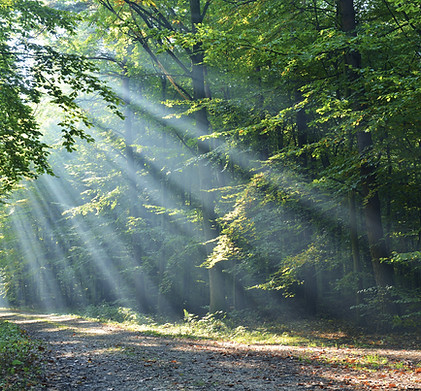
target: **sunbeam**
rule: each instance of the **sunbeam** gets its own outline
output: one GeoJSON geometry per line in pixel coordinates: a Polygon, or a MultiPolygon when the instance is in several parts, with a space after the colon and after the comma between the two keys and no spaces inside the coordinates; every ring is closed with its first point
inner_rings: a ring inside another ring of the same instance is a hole
{"type": "Polygon", "coordinates": [[[33,281],[33,290],[27,293],[32,296],[31,299],[38,303],[43,310],[52,311],[58,308],[63,308],[63,303],[61,295],[49,265],[47,261],[44,257],[44,252],[39,243],[39,237],[36,230],[36,222],[31,222],[25,221],[19,213],[14,213],[10,216],[13,229],[18,238],[18,242],[28,266],[29,280],[33,281]]]}
{"type": "MultiPolygon", "coordinates": [[[[193,1],[179,5],[100,0],[84,10],[93,19],[82,18],[69,29],[74,33],[68,45],[44,36],[39,47],[31,46],[31,53],[45,54],[28,64],[26,83],[13,82],[13,54],[0,61],[0,105],[5,113],[0,132],[0,148],[5,155],[1,180],[7,192],[22,179],[29,179],[4,208],[1,219],[4,248],[0,253],[0,271],[3,295],[10,305],[39,305],[46,309],[77,307],[129,308],[158,316],[198,314],[255,310],[266,319],[280,314],[287,303],[307,314],[333,316],[360,322],[363,317],[391,325],[391,318],[403,324],[419,315],[402,297],[413,297],[420,284],[418,263],[421,238],[419,231],[419,145],[416,77],[420,69],[401,48],[401,29],[380,33],[398,44],[394,48],[371,32],[393,24],[398,20],[366,7],[350,22],[336,4],[323,4],[323,9],[336,16],[335,22],[318,10],[289,4],[238,3],[193,1]],[[389,299],[381,317],[370,312],[382,297],[389,299]],[[364,22],[358,33],[348,29],[357,19],[364,22]],[[409,76],[399,89],[397,80],[405,73],[409,76]],[[59,144],[73,152],[65,155],[59,144]],[[50,105],[64,109],[64,116],[50,105]],[[375,19],[376,27],[366,27],[375,19]],[[408,69],[401,69],[403,58],[408,69]],[[7,105],[7,97],[16,103],[7,105]]],[[[9,45],[9,41],[26,37],[23,29],[0,36],[6,52],[27,44],[9,45]]],[[[62,6],[70,10],[83,6],[66,2],[62,6]]],[[[20,16],[20,2],[9,5],[20,16]]],[[[1,7],[0,12],[9,21],[9,11],[1,7]]],[[[403,21],[408,29],[418,23],[403,21]]],[[[48,32],[57,24],[49,19],[48,32]]]]}

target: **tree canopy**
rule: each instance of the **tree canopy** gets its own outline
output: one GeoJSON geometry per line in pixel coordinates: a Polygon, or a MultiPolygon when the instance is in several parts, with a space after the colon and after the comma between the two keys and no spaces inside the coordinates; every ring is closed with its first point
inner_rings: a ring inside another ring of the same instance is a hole
{"type": "Polygon", "coordinates": [[[90,125],[84,112],[76,104],[75,99],[80,92],[98,92],[112,105],[115,101],[108,89],[93,76],[94,66],[78,54],[68,54],[57,50],[47,39],[54,41],[71,34],[76,26],[77,18],[67,13],[44,5],[39,1],[27,1],[11,0],[2,3],[0,7],[1,26],[0,31],[0,119],[1,179],[0,192],[4,193],[12,189],[14,184],[23,178],[33,177],[45,172],[51,173],[47,160],[48,146],[42,141],[42,132],[39,128],[35,114],[37,105],[45,98],[62,109],[66,114],[61,123],[63,135],[63,143],[68,150],[72,149],[76,138],[90,138],[77,124],[82,121],[86,127],[90,125]]]}
{"type": "Polygon", "coordinates": [[[50,163],[59,178],[43,177],[27,184],[3,210],[3,249],[0,259],[5,294],[11,303],[24,305],[38,302],[74,307],[105,302],[131,306],[145,312],[181,314],[183,309],[195,312],[238,310],[254,306],[273,314],[292,301],[309,313],[351,318],[386,327],[416,327],[420,323],[421,255],[421,208],[420,51],[421,9],[416,1],[374,0],[303,1],[275,0],[233,1],[148,1],[108,0],[39,2],[11,0],[1,6],[0,106],[2,118],[0,128],[3,190],[10,190],[19,179],[50,171],[50,163]],[[54,136],[61,131],[66,149],[78,149],[69,157],[55,151],[47,161],[48,147],[40,135],[54,136]],[[56,125],[36,115],[35,104],[55,116],[61,115],[44,104],[43,96],[65,112],[56,125]],[[95,143],[76,142],[76,138],[91,140],[85,129],[90,126],[95,143]],[[125,118],[114,115],[117,96],[125,118]]]}

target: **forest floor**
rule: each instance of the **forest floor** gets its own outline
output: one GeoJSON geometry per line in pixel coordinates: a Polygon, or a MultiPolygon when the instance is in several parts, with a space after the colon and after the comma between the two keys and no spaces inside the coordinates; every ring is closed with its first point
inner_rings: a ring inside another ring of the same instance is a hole
{"type": "Polygon", "coordinates": [[[398,390],[421,390],[421,353],[418,342],[403,337],[397,344],[380,344],[373,340],[373,347],[361,348],[350,344],[339,347],[265,345],[249,345],[227,342],[151,336],[116,325],[104,324],[76,317],[63,315],[30,314],[2,309],[0,313],[0,319],[16,323],[31,337],[40,341],[39,350],[42,356],[39,384],[31,386],[31,390],[128,390],[205,390],[209,391],[240,390],[365,390],[377,389],[398,390]]]}

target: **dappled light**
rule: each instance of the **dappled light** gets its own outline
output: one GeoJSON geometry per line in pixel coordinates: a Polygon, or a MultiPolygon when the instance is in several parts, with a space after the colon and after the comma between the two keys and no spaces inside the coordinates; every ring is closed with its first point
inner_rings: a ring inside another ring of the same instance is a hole
{"type": "Polygon", "coordinates": [[[81,380],[85,386],[105,386],[109,384],[119,385],[131,389],[163,386],[167,389],[176,389],[176,385],[215,388],[250,386],[259,387],[262,381],[266,389],[308,389],[308,384],[324,388],[353,389],[393,388],[388,385],[398,381],[401,386],[409,386],[419,379],[413,366],[420,360],[420,352],[416,350],[405,352],[388,348],[381,351],[353,346],[341,350],[336,347],[314,347],[241,344],[203,340],[191,340],[149,336],[114,325],[106,325],[73,317],[52,315],[33,315],[0,311],[0,318],[13,320],[30,332],[48,338],[54,359],[46,371],[46,380],[54,376],[57,385],[63,386],[70,384],[76,388],[81,380]],[[87,376],[94,368],[102,374],[98,380],[87,376]]]}
{"type": "Polygon", "coordinates": [[[421,13],[415,2],[373,0],[357,5],[353,0],[300,2],[193,0],[188,1],[71,0],[3,0],[0,4],[0,299],[0,389],[123,389],[203,390],[374,389],[408,389],[421,382],[420,340],[421,314],[421,213],[420,54],[419,45],[421,13]]]}

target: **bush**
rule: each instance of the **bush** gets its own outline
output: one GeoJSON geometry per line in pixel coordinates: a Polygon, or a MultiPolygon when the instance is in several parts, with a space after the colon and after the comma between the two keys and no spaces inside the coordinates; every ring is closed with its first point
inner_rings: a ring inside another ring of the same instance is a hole
{"type": "Polygon", "coordinates": [[[84,310],[83,315],[84,316],[98,319],[102,321],[110,321],[122,323],[149,324],[153,322],[151,318],[137,312],[130,308],[126,307],[112,305],[107,303],[102,303],[104,304],[93,306],[95,305],[90,305],[84,310]]]}
{"type": "Polygon", "coordinates": [[[419,329],[421,326],[421,293],[416,291],[410,292],[391,286],[385,287],[373,287],[365,289],[359,292],[364,297],[360,305],[351,307],[351,309],[359,310],[362,320],[372,328],[375,327],[377,331],[386,331],[397,328],[414,329],[419,329]]]}
{"type": "Polygon", "coordinates": [[[19,390],[28,389],[37,382],[37,376],[39,372],[38,366],[39,360],[39,352],[44,349],[40,344],[28,338],[26,334],[14,324],[7,322],[0,322],[0,390],[19,390]]]}

